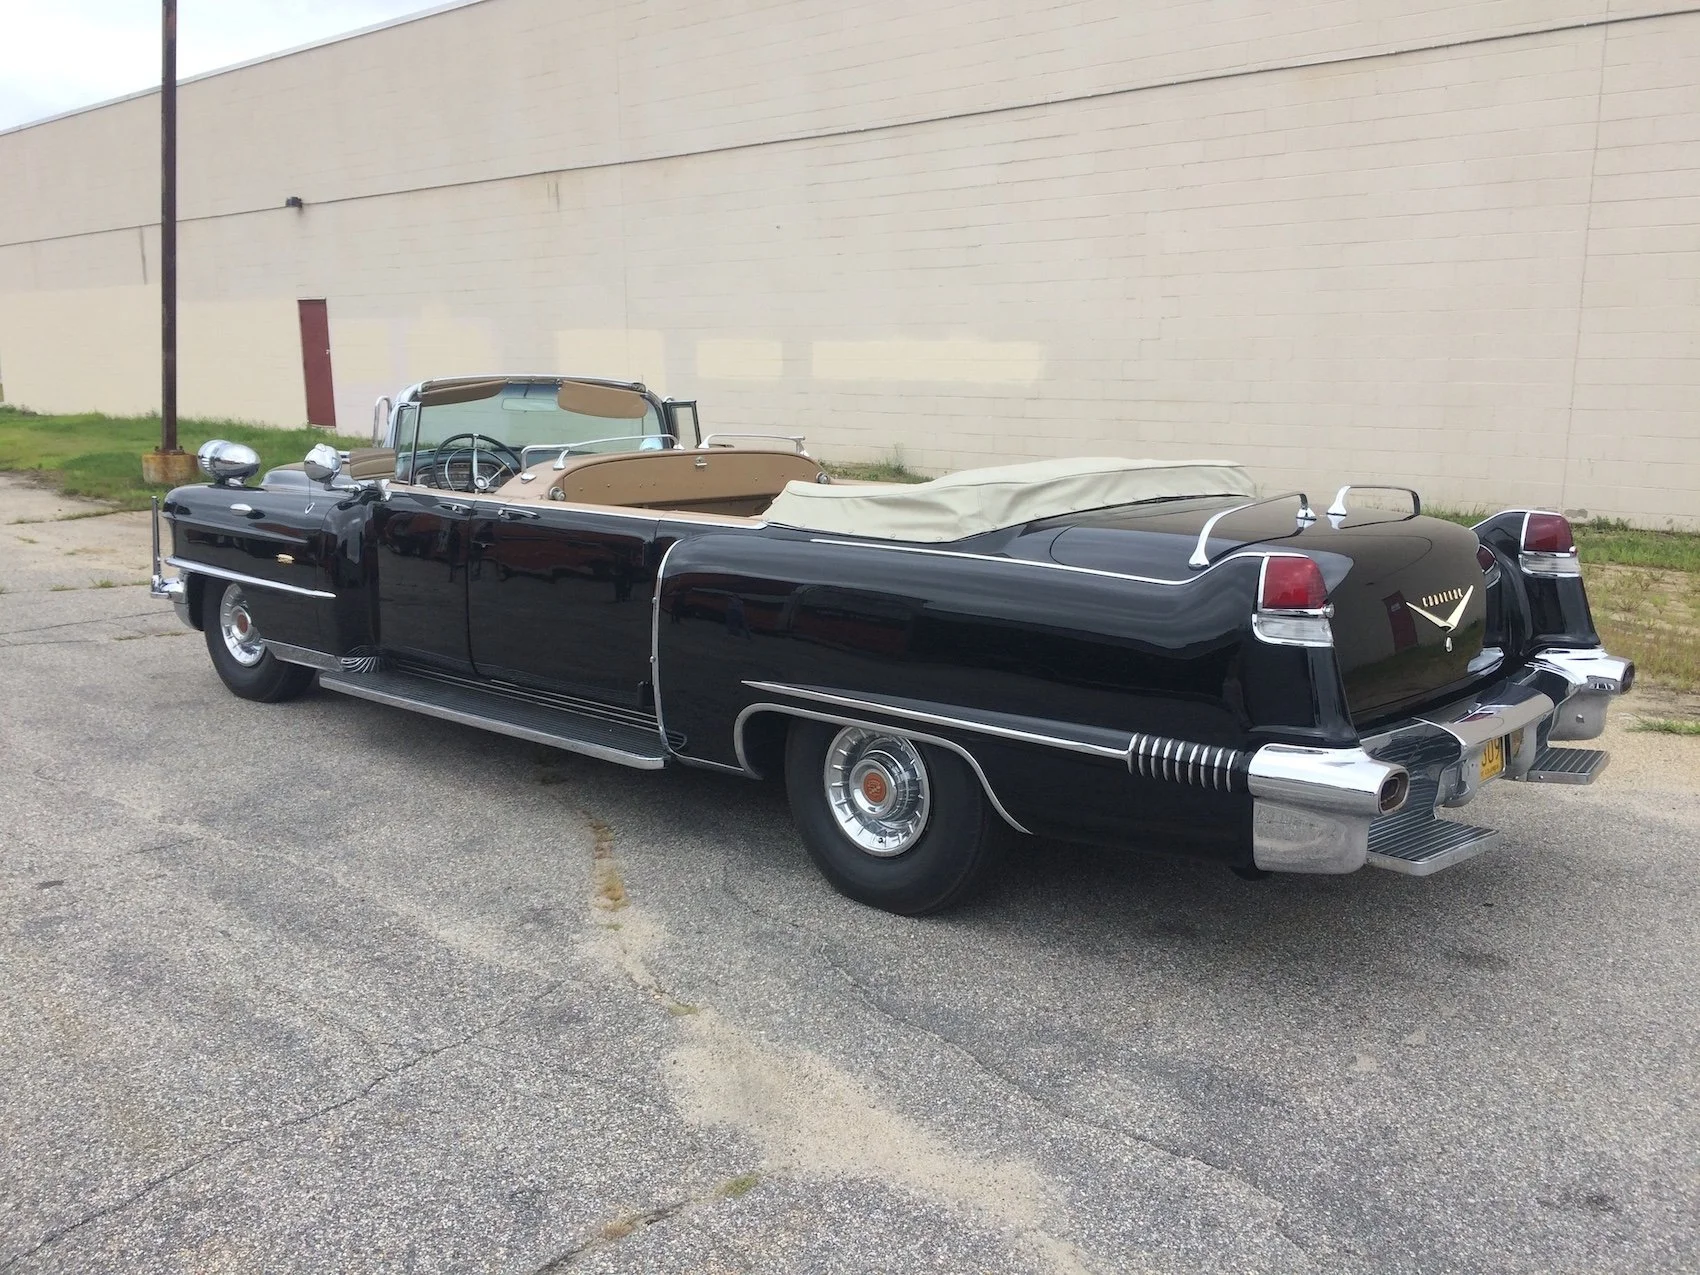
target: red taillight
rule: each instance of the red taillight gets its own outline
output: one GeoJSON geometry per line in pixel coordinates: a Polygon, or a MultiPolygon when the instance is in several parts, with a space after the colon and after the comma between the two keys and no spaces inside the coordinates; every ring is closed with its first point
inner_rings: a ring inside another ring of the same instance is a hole
{"type": "Polygon", "coordinates": [[[1560,515],[1551,513],[1532,512],[1527,515],[1524,528],[1522,547],[1523,552],[1548,553],[1571,553],[1574,549],[1574,541],[1571,527],[1567,519],[1560,515]]]}
{"type": "Polygon", "coordinates": [[[1496,558],[1492,551],[1485,545],[1478,545],[1476,556],[1481,569],[1485,573],[1490,572],[1496,564],[1496,558]]]}
{"type": "Polygon", "coordinates": [[[1321,571],[1314,561],[1305,557],[1279,556],[1266,559],[1262,585],[1261,607],[1266,610],[1319,610],[1326,603],[1326,586],[1321,571]]]}

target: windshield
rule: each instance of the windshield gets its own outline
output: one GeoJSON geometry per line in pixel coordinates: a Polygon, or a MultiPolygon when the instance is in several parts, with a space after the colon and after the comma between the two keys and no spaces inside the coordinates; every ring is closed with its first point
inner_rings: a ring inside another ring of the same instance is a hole
{"type": "Polygon", "coordinates": [[[397,472],[421,484],[463,491],[491,490],[521,470],[552,461],[564,451],[581,454],[663,449],[677,444],[666,431],[653,402],[633,389],[571,381],[518,381],[494,380],[430,386],[420,393],[415,429],[403,429],[397,472]]]}

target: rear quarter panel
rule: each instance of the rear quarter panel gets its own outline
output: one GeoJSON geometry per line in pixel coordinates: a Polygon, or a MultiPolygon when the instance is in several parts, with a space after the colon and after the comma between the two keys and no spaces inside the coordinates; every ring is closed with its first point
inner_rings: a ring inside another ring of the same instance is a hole
{"type": "MultiPolygon", "coordinates": [[[[682,540],[668,552],[657,601],[657,658],[664,725],[685,737],[683,757],[738,766],[733,730],[741,712],[776,697],[752,681],[916,705],[948,715],[1014,722],[1035,733],[1123,743],[1136,731],[1239,751],[1271,737],[1315,734],[1318,710],[1311,651],[1265,646],[1248,635],[1259,559],[1235,560],[1179,587],[1018,561],[836,541],[768,531],[707,534],[682,540]],[[1285,713],[1291,727],[1270,726],[1285,713]]],[[[1036,834],[1119,845],[1142,839],[1164,848],[1237,859],[1249,834],[1249,797],[1133,775],[1125,761],[946,728],[928,728],[970,750],[1012,817],[1036,834]]]]}

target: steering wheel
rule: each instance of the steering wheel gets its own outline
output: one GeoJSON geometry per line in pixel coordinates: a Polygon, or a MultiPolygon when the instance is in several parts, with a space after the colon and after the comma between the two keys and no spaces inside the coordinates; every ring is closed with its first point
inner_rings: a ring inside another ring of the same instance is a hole
{"type": "Polygon", "coordinates": [[[523,466],[521,458],[514,450],[498,440],[476,433],[467,432],[450,436],[438,444],[430,473],[438,487],[455,490],[485,492],[495,488],[519,471],[523,466]],[[450,478],[450,463],[462,453],[466,452],[470,473],[469,486],[457,486],[450,478]],[[488,473],[480,468],[484,453],[494,453],[488,473]]]}

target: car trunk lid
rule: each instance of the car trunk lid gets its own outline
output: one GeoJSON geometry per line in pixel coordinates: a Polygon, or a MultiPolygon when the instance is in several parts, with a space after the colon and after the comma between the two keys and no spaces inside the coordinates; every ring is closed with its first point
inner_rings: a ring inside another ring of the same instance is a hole
{"type": "MultiPolygon", "coordinates": [[[[1462,693],[1477,674],[1471,664],[1482,654],[1486,612],[1486,590],[1474,531],[1445,521],[1371,509],[1305,523],[1296,519],[1297,500],[1252,507],[1223,519],[1213,531],[1207,550],[1213,562],[1238,549],[1273,549],[1302,552],[1317,559],[1329,588],[1336,653],[1354,722],[1359,727],[1420,710],[1462,693]]],[[[1212,498],[1155,503],[1049,522],[1048,557],[1065,565],[1186,579],[1199,574],[1187,561],[1208,518],[1234,506],[1235,501],[1212,498]],[[1145,542],[1135,548],[1129,534],[1139,534],[1145,542]]]]}

